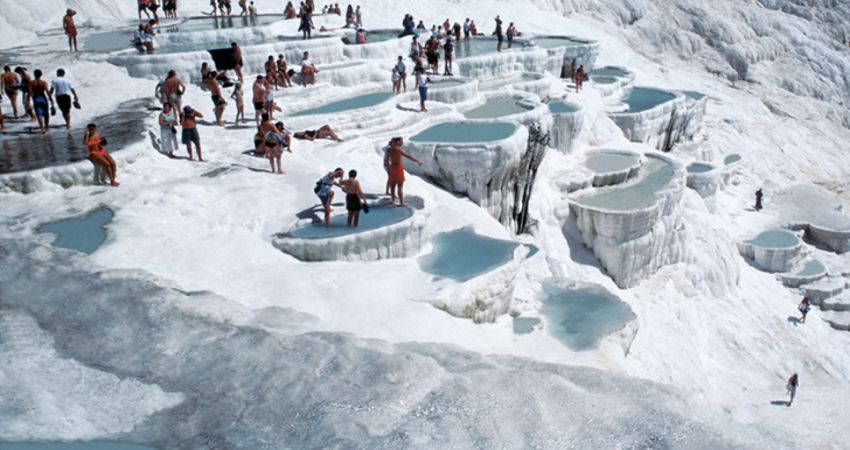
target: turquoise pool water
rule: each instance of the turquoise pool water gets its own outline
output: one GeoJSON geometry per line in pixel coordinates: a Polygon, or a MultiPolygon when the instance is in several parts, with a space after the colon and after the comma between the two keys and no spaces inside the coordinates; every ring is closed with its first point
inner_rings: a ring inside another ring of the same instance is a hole
{"type": "Polygon", "coordinates": [[[540,324],[540,320],[536,318],[520,317],[514,317],[512,324],[513,333],[520,335],[529,334],[533,332],[535,327],[540,324]]]}
{"type": "Polygon", "coordinates": [[[649,158],[640,168],[637,177],[632,181],[609,188],[596,193],[577,198],[576,203],[590,207],[609,209],[621,211],[625,211],[649,207],[656,202],[656,193],[671,181],[674,173],[672,164],[655,158],[649,158]]]}
{"type": "Polygon", "coordinates": [[[696,162],[687,166],[687,173],[705,173],[710,171],[714,169],[714,167],[708,164],[700,163],[696,162]]]}
{"type": "MultiPolygon", "coordinates": [[[[398,36],[401,32],[401,30],[382,30],[368,31],[367,29],[367,44],[372,43],[383,42],[400,38],[398,36]]],[[[350,36],[346,36],[342,38],[343,43],[347,45],[357,45],[354,34],[350,36]]]]}
{"type": "Polygon", "coordinates": [[[105,226],[114,218],[114,214],[109,208],[100,208],[80,217],[70,218],[44,224],[37,228],[38,233],[53,233],[58,235],[52,244],[57,247],[71,249],[90,254],[97,250],[104,243],[106,236],[105,226]]]}
{"type": "Polygon", "coordinates": [[[562,101],[553,101],[548,103],[549,111],[554,114],[565,113],[572,113],[578,111],[578,108],[562,101]]]}
{"type": "Polygon", "coordinates": [[[568,289],[547,285],[542,293],[543,307],[542,311],[547,319],[546,328],[551,335],[575,351],[581,351],[595,348],[603,338],[622,329],[637,317],[628,305],[600,286],[591,286],[568,289]]]}
{"type": "Polygon", "coordinates": [[[594,153],[588,156],[585,161],[585,166],[592,171],[598,174],[617,172],[622,172],[628,169],[639,165],[639,158],[634,155],[611,153],[601,153],[594,153]]]}
{"type": "Polygon", "coordinates": [[[705,97],[705,94],[695,91],[683,91],[683,94],[689,98],[695,100],[700,100],[705,97]]]}
{"type": "Polygon", "coordinates": [[[816,260],[807,261],[802,270],[795,275],[802,277],[806,277],[818,275],[822,274],[826,271],[826,267],[820,262],[816,260]]]}
{"type": "Polygon", "coordinates": [[[629,76],[630,72],[619,68],[607,66],[608,67],[597,68],[593,69],[591,73],[591,79],[595,79],[597,77],[626,78],[625,77],[629,76]]]}
{"type": "Polygon", "coordinates": [[[453,79],[448,80],[438,80],[432,81],[429,85],[429,89],[442,89],[459,86],[467,83],[465,81],[453,79]]]}
{"type": "Polygon", "coordinates": [[[99,441],[93,442],[32,443],[0,443],[0,450],[154,450],[153,447],[142,446],[144,445],[99,441]]]}
{"type": "Polygon", "coordinates": [[[800,243],[799,238],[794,234],[785,230],[775,229],[777,230],[769,230],[761,233],[753,239],[745,241],[748,244],[759,247],[766,248],[789,248],[794,247],[800,243]]]}
{"type": "Polygon", "coordinates": [[[183,32],[208,31],[213,30],[239,28],[245,28],[263,26],[279,21],[284,20],[286,16],[282,15],[259,15],[250,18],[237,16],[223,17],[194,17],[173,25],[163,26],[157,27],[156,31],[168,33],[183,32]]]}
{"type": "Polygon", "coordinates": [[[562,47],[581,45],[586,44],[584,42],[566,37],[541,37],[533,39],[534,43],[538,46],[545,49],[552,49],[562,47]]]}
{"type": "Polygon", "coordinates": [[[742,159],[740,155],[736,154],[730,154],[724,158],[724,165],[729,165],[739,161],[742,159]]]}
{"type": "MultiPolygon", "coordinates": [[[[320,239],[336,237],[354,234],[377,229],[391,225],[410,218],[413,214],[413,210],[408,207],[389,206],[388,204],[370,205],[370,213],[366,214],[361,211],[358,227],[347,227],[347,214],[332,216],[330,227],[325,227],[323,223],[309,223],[295,228],[287,234],[292,237],[307,239],[320,239]]],[[[338,192],[335,201],[343,201],[342,193],[338,192]]],[[[345,209],[340,207],[336,208],[345,209]]]]}
{"type": "Polygon", "coordinates": [[[674,99],[675,94],[655,89],[647,88],[635,88],[622,99],[629,107],[628,113],[636,113],[648,110],[674,99]]]}
{"type": "Polygon", "coordinates": [[[462,229],[438,234],[433,239],[434,249],[431,254],[419,258],[419,265],[422,270],[433,275],[458,281],[465,281],[490,271],[510,261],[518,244],[513,242],[494,239],[478,235],[469,229],[462,229]]]}
{"type": "Polygon", "coordinates": [[[501,117],[517,114],[529,111],[530,109],[519,104],[515,98],[497,98],[489,99],[482,105],[470,110],[464,112],[464,116],[468,119],[485,119],[501,117]]]}
{"type": "MultiPolygon", "coordinates": [[[[471,38],[469,42],[455,42],[454,53],[454,59],[488,54],[497,52],[497,41],[494,39],[471,38]]],[[[514,41],[513,48],[520,48],[525,45],[514,41]]],[[[507,41],[504,41],[502,47],[503,51],[507,49],[507,41]]],[[[440,57],[444,57],[443,53],[440,57]]]]}
{"type": "Polygon", "coordinates": [[[516,125],[504,122],[488,123],[472,123],[450,122],[433,126],[410,138],[411,142],[456,142],[461,143],[484,142],[490,142],[505,139],[511,136],[516,130],[516,125]]]}
{"type": "Polygon", "coordinates": [[[392,92],[379,92],[372,93],[337,101],[315,108],[295,113],[293,117],[322,114],[332,114],[375,106],[389,99],[393,96],[392,92]]]}

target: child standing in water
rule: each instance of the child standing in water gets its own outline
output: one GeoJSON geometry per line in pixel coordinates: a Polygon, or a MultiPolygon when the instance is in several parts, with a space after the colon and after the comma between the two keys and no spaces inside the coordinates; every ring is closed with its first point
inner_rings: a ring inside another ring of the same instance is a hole
{"type": "Polygon", "coordinates": [[[244,107],[244,96],[242,88],[241,83],[236,83],[231,98],[235,101],[236,105],[237,112],[235,122],[238,126],[241,117],[243,123],[245,122],[244,107]]]}

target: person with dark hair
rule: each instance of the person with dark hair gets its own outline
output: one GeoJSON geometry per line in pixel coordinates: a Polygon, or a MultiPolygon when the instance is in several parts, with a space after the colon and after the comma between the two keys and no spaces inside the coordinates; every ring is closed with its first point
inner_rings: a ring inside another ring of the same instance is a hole
{"type": "Polygon", "coordinates": [[[451,35],[446,37],[444,46],[445,58],[445,70],[444,75],[448,76],[452,76],[453,55],[454,51],[454,43],[451,35]]]}
{"type": "Polygon", "coordinates": [[[418,67],[415,71],[416,82],[416,86],[418,90],[420,99],[420,112],[427,112],[426,104],[428,88],[428,83],[430,83],[430,78],[426,75],[426,71],[424,67],[418,67]]]}
{"type": "Polygon", "coordinates": [[[808,297],[804,297],[801,302],[798,306],[798,311],[800,312],[801,316],[799,320],[800,323],[805,323],[807,315],[811,309],[811,305],[810,301],[808,297]]]}
{"type": "Polygon", "coordinates": [[[67,9],[66,14],[63,19],[63,28],[65,33],[68,37],[69,49],[71,51],[78,51],[77,41],[77,37],[78,33],[72,16],[76,15],[76,11],[72,9],[67,9]]]}
{"type": "Polygon", "coordinates": [[[71,118],[70,114],[72,105],[79,108],[79,100],[76,92],[69,81],[65,77],[65,71],[61,68],[57,70],[57,78],[52,81],[49,93],[50,93],[51,105],[53,105],[53,98],[55,94],[55,101],[61,111],[66,124],[67,129],[71,129],[71,118]],[[73,103],[70,96],[73,95],[73,103]]]}
{"type": "Polygon", "coordinates": [[[15,72],[12,71],[10,66],[6,65],[3,73],[0,77],[0,85],[2,85],[2,90],[9,99],[13,110],[13,117],[18,118],[17,97],[18,90],[22,87],[18,77],[15,72]]]}
{"type": "Polygon", "coordinates": [[[232,56],[234,63],[234,70],[236,73],[240,83],[244,83],[242,69],[244,63],[243,59],[242,50],[236,42],[231,43],[232,52],[232,56]]]}
{"type": "Polygon", "coordinates": [[[182,116],[182,97],[185,93],[186,89],[184,84],[177,76],[175,70],[170,70],[168,73],[163,85],[163,89],[167,102],[171,103],[178,115],[182,116]]]}
{"type": "Polygon", "coordinates": [[[346,195],[347,224],[350,227],[357,227],[359,224],[359,217],[361,209],[368,212],[368,208],[365,195],[357,178],[357,170],[350,170],[348,174],[349,178],[340,182],[340,186],[342,190],[346,195]]]}
{"type": "Polygon", "coordinates": [[[178,148],[176,131],[179,118],[177,114],[170,103],[164,103],[162,111],[159,116],[159,122],[161,133],[160,147],[159,149],[160,153],[164,154],[171,158],[175,157],[173,153],[178,148]]]}
{"type": "Polygon", "coordinates": [[[266,94],[270,88],[269,84],[262,75],[258,75],[252,87],[252,101],[255,111],[255,121],[259,127],[261,123],[260,118],[262,114],[266,113],[266,94]]]}
{"type": "Polygon", "coordinates": [[[89,158],[92,163],[103,168],[107,175],[113,188],[119,186],[117,179],[117,167],[115,161],[106,150],[107,140],[99,134],[94,123],[87,124],[87,129],[83,139],[83,143],[89,150],[89,158]]]}
{"type": "Polygon", "coordinates": [[[150,15],[148,11],[148,5],[150,0],[139,0],[137,1],[138,7],[138,17],[140,22],[142,20],[140,15],[144,12],[147,18],[150,19],[150,15]]]}
{"type": "Polygon", "coordinates": [[[309,84],[315,84],[315,78],[316,70],[315,66],[309,56],[309,52],[305,51],[303,54],[303,58],[301,64],[302,84],[305,88],[309,84]]]}
{"type": "Polygon", "coordinates": [[[506,33],[508,45],[508,49],[512,47],[513,38],[517,35],[518,35],[518,32],[515,27],[513,22],[511,22],[508,27],[506,33]]]}
{"type": "Polygon", "coordinates": [[[22,105],[24,108],[24,113],[35,123],[37,119],[32,106],[32,79],[28,73],[26,68],[18,66],[13,70],[20,77],[20,88],[22,92],[22,105]]]}
{"type": "Polygon", "coordinates": [[[50,90],[46,82],[41,78],[43,74],[39,68],[34,71],[35,79],[30,84],[33,106],[39,125],[41,131],[46,134],[49,130],[50,114],[50,105],[54,101],[50,95],[50,90]]]}
{"type": "Polygon", "coordinates": [[[790,407],[795,397],[797,388],[799,383],[798,380],[798,373],[793,373],[789,378],[787,382],[786,387],[788,393],[790,397],[789,400],[786,404],[787,407],[790,407]]]}
{"type": "Polygon", "coordinates": [[[222,120],[222,116],[227,103],[222,94],[221,88],[217,80],[217,72],[211,71],[208,76],[204,81],[211,95],[211,100],[214,107],[214,113],[216,120],[216,126],[224,126],[222,120]]]}
{"type": "Polygon", "coordinates": [[[202,114],[196,111],[190,106],[184,106],[181,122],[182,130],[182,142],[187,148],[188,155],[190,160],[194,160],[192,149],[192,144],[195,145],[199,161],[203,162],[202,155],[202,150],[199,133],[197,129],[196,118],[203,118],[202,114]]]}
{"type": "Polygon", "coordinates": [[[763,196],[763,192],[761,188],[755,192],[755,205],[754,207],[756,211],[760,211],[763,207],[762,202],[763,196]]]}
{"type": "Polygon", "coordinates": [[[496,36],[497,40],[497,51],[500,52],[504,38],[504,34],[502,28],[502,21],[498,14],[495,19],[496,26],[492,36],[496,36]]]}
{"type": "Polygon", "coordinates": [[[281,53],[278,57],[277,64],[277,76],[278,84],[282,84],[283,87],[292,87],[291,79],[290,79],[288,66],[284,55],[281,53]]]}
{"type": "Polygon", "coordinates": [[[583,86],[583,84],[587,77],[585,70],[583,65],[580,65],[575,75],[575,81],[576,93],[580,92],[583,86]]]}
{"type": "Polygon", "coordinates": [[[335,186],[339,187],[341,185],[335,180],[338,179],[341,181],[344,175],[344,171],[341,167],[336,169],[322,177],[316,184],[314,188],[314,192],[320,200],[324,211],[324,220],[326,228],[330,226],[330,219],[331,207],[334,195],[332,188],[335,186]]]}

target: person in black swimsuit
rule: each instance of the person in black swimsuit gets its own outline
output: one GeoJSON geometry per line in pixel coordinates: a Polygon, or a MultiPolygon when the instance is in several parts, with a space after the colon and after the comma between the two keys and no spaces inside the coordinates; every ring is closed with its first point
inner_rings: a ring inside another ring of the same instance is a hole
{"type": "Polygon", "coordinates": [[[349,170],[349,178],[340,182],[340,186],[346,195],[346,209],[348,212],[347,223],[349,227],[357,227],[359,224],[359,217],[360,211],[365,209],[368,213],[368,206],[366,203],[365,195],[362,190],[359,181],[356,179],[357,175],[357,170],[349,170]]]}
{"type": "Polygon", "coordinates": [[[296,132],[293,136],[297,139],[312,141],[319,139],[328,139],[340,142],[343,140],[331,129],[330,125],[324,125],[317,130],[308,130],[296,132]]]}

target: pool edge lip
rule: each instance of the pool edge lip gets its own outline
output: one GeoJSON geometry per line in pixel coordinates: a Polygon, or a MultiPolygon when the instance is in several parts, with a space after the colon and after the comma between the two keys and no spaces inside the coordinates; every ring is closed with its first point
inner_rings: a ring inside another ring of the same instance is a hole
{"type": "Polygon", "coordinates": [[[607,176],[619,174],[625,172],[630,172],[635,169],[639,169],[643,162],[640,153],[633,151],[624,149],[604,148],[593,148],[584,153],[585,158],[583,160],[583,167],[589,170],[595,177],[602,176],[607,176]],[[602,154],[611,154],[627,156],[634,156],[638,162],[634,166],[630,166],[625,169],[606,172],[596,172],[586,166],[587,158],[594,155],[599,155],[602,154]]]}
{"type": "Polygon", "coordinates": [[[477,123],[495,123],[504,121],[522,124],[525,124],[539,120],[549,113],[547,103],[544,103],[537,95],[530,92],[510,88],[505,90],[493,91],[486,91],[478,94],[484,99],[484,103],[477,103],[470,107],[464,106],[465,108],[456,110],[465,118],[462,120],[477,123]],[[476,109],[485,105],[492,99],[500,99],[503,98],[513,98],[517,100],[516,103],[526,110],[523,111],[497,117],[471,118],[466,117],[466,113],[476,109]]]}
{"type": "MultiPolygon", "coordinates": [[[[295,229],[315,223],[312,219],[300,219],[293,222],[284,231],[272,235],[272,241],[284,240],[289,241],[296,241],[315,242],[319,241],[328,242],[336,240],[340,240],[365,233],[390,229],[400,224],[404,224],[419,216],[416,209],[409,205],[405,207],[410,211],[410,216],[404,218],[400,220],[381,227],[369,230],[358,229],[353,232],[335,236],[323,237],[313,237],[313,238],[293,236],[291,232],[295,229]]],[[[385,208],[396,207],[382,202],[378,207],[385,208]]]]}
{"type": "Polygon", "coordinates": [[[650,86],[631,86],[625,91],[627,96],[635,89],[653,90],[669,94],[674,97],[647,109],[635,112],[629,112],[627,104],[622,100],[625,96],[619,100],[618,106],[626,106],[626,111],[606,111],[605,114],[612,119],[651,116],[658,110],[668,107],[668,105],[672,105],[685,102],[686,96],[680,91],[671,90],[650,86]]]}
{"type": "Polygon", "coordinates": [[[51,221],[42,223],[34,228],[35,234],[53,235],[50,245],[55,248],[60,248],[64,250],[74,251],[86,255],[92,255],[106,243],[109,236],[108,232],[108,226],[114,221],[116,214],[116,209],[104,203],[89,209],[85,212],[60,219],[56,219],[51,221]],[[42,231],[42,226],[53,224],[71,219],[75,219],[83,221],[89,218],[93,215],[102,210],[108,211],[110,215],[109,219],[98,227],[104,232],[103,240],[91,253],[73,248],[65,247],[61,247],[54,245],[60,236],[58,232],[48,231],[42,231]]]}

